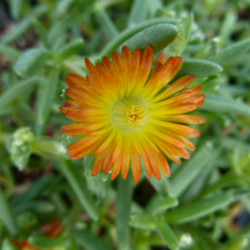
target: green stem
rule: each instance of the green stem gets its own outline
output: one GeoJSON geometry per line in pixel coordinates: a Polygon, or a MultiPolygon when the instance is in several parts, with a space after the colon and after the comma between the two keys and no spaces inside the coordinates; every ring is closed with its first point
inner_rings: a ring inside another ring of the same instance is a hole
{"type": "Polygon", "coordinates": [[[81,212],[81,204],[78,202],[76,202],[69,213],[69,219],[68,221],[67,228],[69,231],[74,229],[74,227],[77,221],[78,221],[79,215],[81,212]]]}
{"type": "Polygon", "coordinates": [[[129,250],[131,249],[130,242],[130,236],[129,219],[131,203],[132,198],[133,182],[131,173],[125,181],[120,177],[119,176],[118,185],[118,189],[116,203],[116,223],[118,242],[118,249],[121,250],[129,250]]]}
{"type": "Polygon", "coordinates": [[[75,193],[84,209],[86,210],[92,219],[97,220],[98,218],[98,212],[97,207],[91,195],[91,193],[87,186],[86,182],[83,176],[78,168],[72,164],[70,160],[61,160],[60,163],[62,163],[58,166],[58,170],[60,170],[64,175],[68,181],[69,184],[75,193]]]}
{"type": "Polygon", "coordinates": [[[6,227],[12,235],[15,235],[18,231],[17,225],[14,219],[14,216],[11,211],[9,204],[0,186],[0,217],[1,221],[5,224],[6,227]]]}
{"type": "Polygon", "coordinates": [[[68,158],[65,147],[58,141],[50,138],[50,137],[42,136],[44,137],[36,138],[32,145],[32,152],[37,154],[43,157],[58,159],[59,157],[63,159],[65,158],[66,159],[68,158]]]}
{"type": "Polygon", "coordinates": [[[173,231],[166,222],[162,219],[163,220],[156,220],[155,222],[157,230],[168,247],[170,247],[170,249],[178,249],[179,240],[173,231]]]}

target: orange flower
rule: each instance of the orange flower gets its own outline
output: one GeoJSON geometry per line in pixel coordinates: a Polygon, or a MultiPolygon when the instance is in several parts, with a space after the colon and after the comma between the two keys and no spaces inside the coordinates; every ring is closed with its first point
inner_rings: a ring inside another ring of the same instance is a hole
{"type": "MultiPolygon", "coordinates": [[[[45,236],[51,237],[51,238],[55,237],[59,235],[63,232],[64,228],[65,227],[61,224],[61,220],[58,216],[53,222],[42,226],[42,230],[45,236]]],[[[42,248],[36,247],[30,244],[27,239],[25,239],[21,241],[15,240],[17,239],[12,239],[13,243],[21,250],[42,250],[42,248]]],[[[52,250],[55,248],[51,248],[47,250],[52,250]]]]}
{"type": "Polygon", "coordinates": [[[29,244],[29,243],[26,239],[20,242],[16,241],[18,240],[13,239],[12,241],[17,245],[20,250],[42,250],[41,248],[35,247],[29,244]]]}
{"type": "Polygon", "coordinates": [[[117,52],[113,53],[112,60],[105,56],[95,67],[87,58],[85,62],[90,74],[85,77],[74,74],[69,74],[66,79],[70,87],[66,90],[66,94],[73,100],[67,100],[61,111],[70,119],[78,123],[61,127],[65,134],[84,137],[68,148],[68,153],[72,159],[78,159],[94,152],[96,158],[91,175],[96,176],[102,168],[105,174],[112,170],[111,179],[115,179],[121,171],[122,178],[126,179],[130,166],[131,166],[135,183],[139,182],[141,171],[141,164],[144,164],[149,178],[155,175],[157,179],[161,179],[161,169],[168,177],[170,173],[169,166],[165,155],[175,162],[181,163],[180,157],[187,159],[191,156],[187,150],[195,150],[195,146],[185,137],[200,137],[200,132],[194,128],[182,124],[200,124],[206,122],[203,118],[193,115],[184,114],[196,109],[204,103],[205,95],[199,93],[203,87],[196,86],[179,93],[196,78],[192,75],[183,76],[165,89],[165,87],[176,75],[181,69],[183,62],[183,57],[170,57],[166,63],[164,52],[159,54],[155,67],[151,72],[154,56],[152,46],[148,45],[144,53],[138,48],[132,53],[126,45],[122,50],[122,56],[117,52]]]}

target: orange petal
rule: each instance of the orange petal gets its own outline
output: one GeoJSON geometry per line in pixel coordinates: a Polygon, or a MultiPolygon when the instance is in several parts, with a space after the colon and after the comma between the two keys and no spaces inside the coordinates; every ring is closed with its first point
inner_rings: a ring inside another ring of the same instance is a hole
{"type": "Polygon", "coordinates": [[[181,164],[181,161],[174,151],[174,146],[172,145],[170,146],[166,143],[159,139],[156,140],[157,144],[161,150],[163,152],[173,161],[179,164],[181,164]]]}
{"type": "Polygon", "coordinates": [[[75,101],[71,100],[66,100],[68,101],[65,101],[64,105],[67,107],[72,107],[79,108],[80,105],[75,101]]]}
{"type": "Polygon", "coordinates": [[[101,170],[103,165],[103,155],[99,156],[98,156],[95,161],[92,171],[92,176],[96,176],[101,170]]]}
{"type": "Polygon", "coordinates": [[[181,68],[183,63],[183,57],[179,57],[175,56],[177,57],[170,57],[166,63],[160,67],[157,68],[159,68],[158,70],[153,72],[146,86],[147,91],[149,94],[149,98],[150,98],[156,95],[162,88],[164,86],[168,83],[174,78],[181,68]]]}
{"type": "Polygon", "coordinates": [[[124,147],[123,163],[121,171],[122,173],[122,178],[125,180],[127,177],[129,171],[130,163],[130,153],[128,148],[127,145],[124,145],[125,149],[124,147]]]}
{"type": "Polygon", "coordinates": [[[201,124],[206,122],[207,121],[203,118],[195,115],[170,115],[166,117],[167,122],[168,121],[184,123],[191,124],[201,124]]]}
{"type": "Polygon", "coordinates": [[[122,165],[122,158],[119,158],[118,162],[117,160],[116,163],[114,165],[113,170],[112,168],[111,180],[113,180],[118,176],[121,171],[122,165]]]}
{"type": "Polygon", "coordinates": [[[88,136],[81,139],[69,147],[67,151],[72,159],[78,159],[83,157],[84,156],[89,154],[94,151],[100,142],[100,138],[97,136],[88,136]]]}
{"type": "Polygon", "coordinates": [[[67,117],[72,120],[78,122],[85,122],[86,118],[84,114],[85,111],[83,109],[72,107],[61,107],[60,109],[66,116],[67,117]]]}
{"type": "Polygon", "coordinates": [[[143,86],[148,78],[149,74],[151,70],[152,65],[154,57],[153,49],[152,45],[148,45],[145,50],[142,57],[138,74],[138,79],[141,84],[141,86],[143,86]]]}
{"type": "Polygon", "coordinates": [[[164,119],[169,115],[175,115],[187,113],[193,111],[197,109],[199,104],[202,105],[199,103],[183,103],[185,104],[180,103],[182,104],[178,104],[171,106],[170,106],[163,112],[160,113],[162,114],[155,116],[159,119],[164,119]]]}
{"type": "Polygon", "coordinates": [[[200,131],[196,129],[185,125],[173,123],[166,122],[165,125],[166,125],[166,129],[178,134],[189,137],[196,138],[194,137],[199,137],[201,133],[200,132],[200,131]]]}
{"type": "Polygon", "coordinates": [[[94,155],[95,156],[96,156],[102,153],[105,149],[110,148],[110,147],[113,143],[114,146],[114,134],[110,134],[110,137],[109,135],[107,139],[106,137],[106,139],[97,149],[94,155]]]}
{"type": "Polygon", "coordinates": [[[140,152],[143,162],[145,166],[148,177],[151,178],[153,177],[153,172],[151,168],[151,166],[149,162],[148,158],[145,151],[143,149],[142,152],[140,152]]]}
{"type": "Polygon", "coordinates": [[[172,84],[164,91],[154,98],[154,102],[164,99],[165,99],[170,96],[183,89],[193,82],[195,78],[195,76],[193,75],[187,75],[182,77],[172,84]]]}
{"type": "Polygon", "coordinates": [[[101,121],[107,119],[105,112],[100,109],[93,109],[83,108],[65,107],[60,107],[61,111],[70,119],[77,122],[86,122],[89,120],[93,121],[91,122],[96,122],[101,121]]]}
{"type": "Polygon", "coordinates": [[[170,175],[170,170],[169,165],[166,158],[160,150],[159,149],[156,153],[156,158],[159,163],[161,167],[161,168],[165,174],[169,177],[170,175]]]}
{"type": "Polygon", "coordinates": [[[77,124],[73,124],[62,126],[62,128],[63,132],[69,135],[76,136],[82,136],[86,134],[85,130],[84,129],[85,124],[83,123],[75,123],[77,124]]]}
{"type": "Polygon", "coordinates": [[[93,76],[96,74],[96,68],[93,64],[89,59],[90,58],[85,58],[85,64],[90,74],[93,76]]]}
{"type": "Polygon", "coordinates": [[[175,138],[176,138],[184,143],[186,148],[187,148],[192,151],[194,151],[196,149],[192,142],[191,142],[186,138],[176,133],[169,130],[170,131],[165,131],[166,133],[175,138]]]}
{"type": "Polygon", "coordinates": [[[86,79],[83,77],[77,74],[71,73],[66,77],[66,81],[70,87],[71,86],[73,88],[81,89],[85,89],[85,90],[89,88],[89,84],[88,86],[86,79]]]}
{"type": "Polygon", "coordinates": [[[99,130],[103,128],[104,128],[105,125],[102,123],[95,123],[88,125],[84,127],[84,129],[87,133],[92,132],[98,131],[99,130]]]}
{"type": "Polygon", "coordinates": [[[150,126],[151,127],[147,130],[146,130],[149,136],[153,136],[159,138],[164,141],[171,144],[176,145],[178,147],[185,147],[185,144],[181,141],[174,137],[170,135],[166,134],[166,130],[168,130],[167,128],[163,128],[158,126],[154,126],[156,127],[154,128],[150,126]]]}
{"type": "Polygon", "coordinates": [[[112,160],[113,150],[114,149],[109,149],[111,150],[106,150],[105,152],[105,156],[103,162],[103,171],[104,173],[108,173],[112,168],[114,164],[111,160],[112,160]]]}
{"type": "Polygon", "coordinates": [[[161,178],[161,172],[159,168],[155,159],[155,158],[151,152],[152,148],[151,150],[147,150],[146,154],[150,165],[153,172],[156,177],[156,178],[160,180],[161,178]]]}
{"type": "Polygon", "coordinates": [[[102,99],[97,96],[96,94],[92,93],[86,93],[85,91],[73,88],[67,88],[65,92],[69,97],[77,101],[78,104],[82,105],[99,107],[103,105],[102,99]]]}
{"type": "Polygon", "coordinates": [[[141,163],[140,158],[137,152],[135,151],[131,156],[131,162],[133,177],[136,184],[138,184],[140,179],[141,171],[141,163]]]}

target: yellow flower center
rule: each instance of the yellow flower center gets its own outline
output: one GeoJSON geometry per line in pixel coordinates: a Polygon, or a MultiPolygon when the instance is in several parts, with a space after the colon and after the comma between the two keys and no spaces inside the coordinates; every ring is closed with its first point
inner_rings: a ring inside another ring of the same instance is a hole
{"type": "Polygon", "coordinates": [[[128,109],[126,113],[127,117],[127,119],[128,123],[134,126],[138,126],[144,120],[146,116],[146,111],[141,105],[131,104],[128,109]]]}
{"type": "Polygon", "coordinates": [[[111,109],[112,123],[115,126],[119,127],[121,130],[126,131],[134,131],[134,129],[138,129],[145,121],[147,115],[147,111],[146,104],[141,99],[135,98],[125,98],[118,101],[113,105],[111,109]]]}

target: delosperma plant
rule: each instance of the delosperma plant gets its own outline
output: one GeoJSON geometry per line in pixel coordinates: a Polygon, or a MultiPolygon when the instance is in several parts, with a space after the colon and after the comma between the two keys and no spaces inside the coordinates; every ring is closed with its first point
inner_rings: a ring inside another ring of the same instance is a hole
{"type": "Polygon", "coordinates": [[[249,224],[250,198],[250,62],[250,7],[247,0],[231,1],[219,1],[109,0],[17,1],[11,0],[0,2],[0,160],[0,242],[2,249],[52,249],[137,250],[178,249],[207,250],[250,249],[250,228],[249,224]]]}

